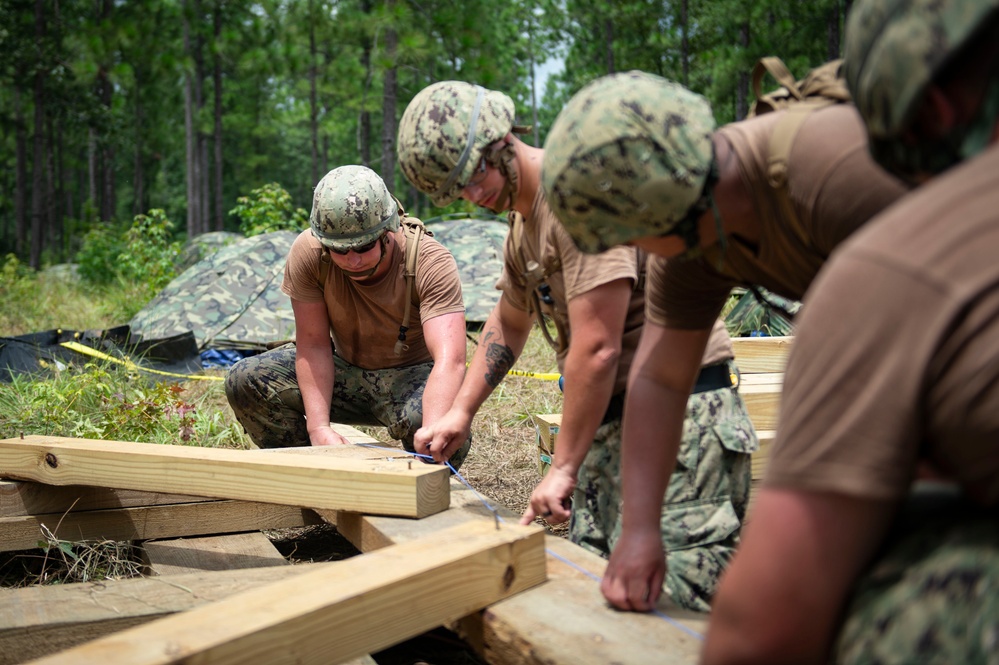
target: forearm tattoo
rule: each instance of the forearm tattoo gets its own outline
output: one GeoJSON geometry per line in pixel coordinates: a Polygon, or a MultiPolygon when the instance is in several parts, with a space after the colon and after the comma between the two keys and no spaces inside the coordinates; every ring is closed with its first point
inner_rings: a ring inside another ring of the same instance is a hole
{"type": "Polygon", "coordinates": [[[511,348],[502,344],[488,341],[492,334],[487,334],[484,341],[487,343],[486,350],[486,361],[487,371],[483,378],[490,387],[494,388],[498,386],[515,362],[515,357],[511,348]]]}

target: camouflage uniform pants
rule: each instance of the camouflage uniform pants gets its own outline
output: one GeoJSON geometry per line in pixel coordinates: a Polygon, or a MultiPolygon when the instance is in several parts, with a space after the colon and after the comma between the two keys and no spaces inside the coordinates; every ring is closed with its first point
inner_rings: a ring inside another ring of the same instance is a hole
{"type": "MultiPolygon", "coordinates": [[[[708,612],[721,573],[733,556],[747,507],[751,478],[751,454],[759,445],[743,401],[734,388],[725,388],[693,394],[689,397],[677,463],[664,496],[660,527],[668,565],[664,587],[678,606],[708,612]]],[[[609,555],[621,533],[620,453],[621,443],[621,419],[615,419],[601,426],[578,474],[570,522],[570,540],[605,557],[609,555]]]]}
{"type": "MultiPolygon", "coordinates": [[[[227,398],[238,420],[255,444],[262,448],[305,446],[310,444],[306,423],[304,405],[298,384],[295,367],[296,350],[294,344],[287,345],[241,360],[231,367],[226,377],[225,386],[227,398]]],[[[331,421],[351,425],[385,426],[390,436],[401,441],[408,452],[414,452],[413,439],[422,422],[422,399],[425,385],[434,363],[429,363],[397,368],[367,370],[349,364],[334,353],[335,381],[330,416],[331,421]]],[[[449,461],[457,470],[467,453],[471,442],[471,437],[449,461]]]]}
{"type": "Polygon", "coordinates": [[[906,506],[907,513],[890,536],[890,544],[858,585],[837,642],[835,662],[854,665],[906,663],[959,664],[999,664],[999,513],[987,514],[981,509],[956,500],[936,499],[937,505],[927,510],[926,497],[917,497],[906,506]]]}

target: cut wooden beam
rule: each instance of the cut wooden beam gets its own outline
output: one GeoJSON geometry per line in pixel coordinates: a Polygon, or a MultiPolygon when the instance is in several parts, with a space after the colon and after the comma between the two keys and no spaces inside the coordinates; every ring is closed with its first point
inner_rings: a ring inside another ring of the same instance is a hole
{"type": "Polygon", "coordinates": [[[141,546],[142,559],[147,569],[147,574],[158,575],[174,575],[202,571],[256,568],[261,567],[290,565],[289,561],[280,553],[267,536],[259,531],[191,538],[177,538],[155,541],[146,541],[141,546]]]}
{"type": "MultiPolygon", "coordinates": [[[[176,613],[185,611],[272,583],[282,581],[318,568],[337,564],[317,563],[265,568],[205,572],[149,578],[141,578],[0,590],[0,665],[12,665],[51,654],[112,633],[176,613]]],[[[109,663],[125,662],[110,657],[109,663]]]]}
{"type": "Polygon", "coordinates": [[[439,532],[434,536],[360,556],[177,615],[108,636],[36,661],[39,665],[71,662],[82,665],[124,662],[133,665],[204,662],[220,665],[252,662],[283,663],[336,663],[392,645],[465,615],[545,581],[544,534],[540,528],[506,525],[497,530],[493,524],[478,522],[439,532]]]}
{"type": "Polygon", "coordinates": [[[757,430],[774,430],[777,426],[782,385],[771,381],[766,383],[743,382],[739,387],[739,392],[745,403],[752,423],[757,430]]]}
{"type": "Polygon", "coordinates": [[[198,502],[206,501],[205,497],[124,490],[73,485],[62,487],[24,481],[0,481],[0,517],[11,517],[65,512],[69,510],[80,511],[100,509],[133,507],[198,502]]]}
{"type": "MultiPolygon", "coordinates": [[[[698,662],[701,645],[700,635],[706,630],[708,616],[679,609],[667,600],[661,600],[659,610],[666,617],[617,612],[609,607],[599,591],[599,578],[606,568],[606,561],[562,538],[546,536],[548,581],[515,597],[490,606],[486,611],[465,617],[456,628],[489,663],[496,665],[603,665],[607,663],[680,663],[691,665],[698,662]]],[[[515,524],[519,516],[500,506],[492,513],[474,492],[452,479],[450,510],[417,521],[340,512],[336,515],[337,529],[363,552],[432,536],[437,531],[470,522],[495,523],[497,519],[515,524]]],[[[316,511],[326,519],[332,511],[316,511]]]]}
{"type": "Polygon", "coordinates": [[[261,451],[241,451],[178,446],[33,436],[0,441],[0,477],[36,481],[53,485],[88,485],[255,501],[306,507],[343,509],[374,514],[422,517],[448,508],[448,468],[404,460],[371,460],[337,459],[325,456],[276,455],[261,451]]]}
{"type": "Polygon", "coordinates": [[[312,511],[298,507],[248,502],[226,501],[206,502],[147,507],[91,511],[6,518],[0,518],[0,552],[36,548],[43,539],[41,528],[43,524],[60,540],[73,542],[109,540],[122,541],[169,537],[240,532],[251,530],[298,527],[318,523],[318,519],[312,511]]]}
{"type": "Polygon", "coordinates": [[[783,372],[786,365],[788,355],[792,346],[793,336],[783,337],[748,337],[732,338],[735,357],[735,362],[741,373],[746,374],[764,372],[783,372]]]}

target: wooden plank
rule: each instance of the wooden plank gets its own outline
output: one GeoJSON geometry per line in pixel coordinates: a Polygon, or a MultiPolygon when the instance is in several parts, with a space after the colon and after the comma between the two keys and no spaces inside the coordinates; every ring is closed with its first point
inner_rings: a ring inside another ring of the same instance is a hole
{"type": "MultiPolygon", "coordinates": [[[[692,664],[698,662],[701,643],[699,637],[706,629],[707,615],[683,611],[664,599],[658,608],[666,617],[617,612],[609,607],[600,594],[598,580],[605,570],[607,561],[561,538],[548,535],[546,542],[548,581],[507,601],[492,605],[483,613],[465,617],[456,628],[487,661],[496,665],[561,665],[621,663],[677,663],[692,664]]],[[[336,516],[338,530],[363,552],[432,536],[436,531],[475,521],[516,523],[518,516],[501,507],[492,513],[473,492],[452,478],[450,510],[417,521],[340,512],[336,516]]],[[[326,519],[331,511],[316,511],[326,519]]]]}
{"type": "Polygon", "coordinates": [[[760,449],[752,455],[751,462],[752,469],[751,476],[754,481],[762,480],[765,472],[767,461],[775,435],[775,430],[757,430],[757,436],[760,443],[760,449]]]}
{"type": "Polygon", "coordinates": [[[786,365],[788,355],[792,346],[793,336],[783,337],[748,337],[732,338],[735,357],[735,362],[741,373],[746,374],[765,372],[783,372],[786,365]]]}
{"type": "Polygon", "coordinates": [[[745,382],[739,386],[739,392],[745,403],[751,420],[756,430],[774,430],[777,426],[782,384],[770,382],[759,384],[745,382]]]}
{"type": "MultiPolygon", "coordinates": [[[[490,606],[481,615],[481,635],[478,639],[486,662],[498,665],[604,665],[611,663],[626,665],[690,665],[699,662],[703,635],[707,625],[707,615],[680,609],[666,601],[659,602],[659,615],[621,612],[611,609],[600,592],[598,580],[605,570],[607,561],[561,538],[547,536],[549,581],[543,585],[490,606]]],[[[475,630],[473,623],[465,622],[466,630],[475,630]]]]}
{"type": "Polygon", "coordinates": [[[446,467],[403,460],[371,460],[337,459],[322,455],[310,456],[307,462],[295,455],[275,455],[260,451],[240,451],[191,447],[36,436],[0,441],[0,477],[41,482],[54,485],[90,485],[254,501],[307,507],[343,509],[375,514],[421,517],[447,509],[449,471],[446,467]]]}
{"type": "MultiPolygon", "coordinates": [[[[109,634],[179,612],[186,611],[246,591],[303,574],[317,568],[335,565],[329,562],[275,567],[205,572],[148,578],[141,578],[0,590],[0,665],[11,665],[57,652],[109,634]]],[[[111,657],[110,663],[125,662],[111,657]]]]}
{"type": "Polygon", "coordinates": [[[461,525],[426,538],[351,559],[151,623],[114,634],[33,662],[41,664],[124,662],[133,665],[204,662],[220,665],[252,662],[281,663],[335,663],[383,648],[465,615],[545,581],[544,532],[541,528],[506,525],[497,530],[493,524],[480,522],[461,525]]]}
{"type": "Polygon", "coordinates": [[[206,501],[205,497],[136,491],[73,485],[61,487],[25,481],[0,481],[0,517],[11,517],[65,512],[71,509],[77,511],[199,502],[206,501]]]}
{"type": "MultiPolygon", "coordinates": [[[[0,517],[9,517],[113,508],[122,508],[206,501],[206,497],[149,492],[99,487],[70,485],[61,487],[26,481],[0,481],[0,517]]],[[[349,459],[382,459],[405,458],[409,455],[400,446],[383,443],[349,426],[334,423],[333,428],[357,446],[296,447],[266,450],[270,452],[312,455],[349,459]],[[358,444],[377,444],[376,448],[358,444]]]]}
{"type": "Polygon", "coordinates": [[[207,502],[46,515],[33,515],[0,519],[0,552],[36,548],[42,539],[41,524],[47,526],[58,539],[72,542],[106,540],[123,541],[182,536],[242,532],[252,530],[297,527],[319,523],[313,512],[299,507],[249,502],[223,501],[207,502]]]}
{"type": "Polygon", "coordinates": [[[147,574],[158,575],[174,575],[202,571],[256,568],[270,566],[291,565],[265,535],[258,531],[193,538],[180,538],[156,541],[146,541],[141,545],[142,557],[147,569],[147,574]]]}

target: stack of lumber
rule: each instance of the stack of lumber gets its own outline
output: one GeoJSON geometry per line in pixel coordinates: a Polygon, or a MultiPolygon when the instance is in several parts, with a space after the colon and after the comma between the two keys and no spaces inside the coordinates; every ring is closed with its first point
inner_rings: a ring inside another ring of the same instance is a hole
{"type": "Polygon", "coordinates": [[[755,487],[762,479],[777,424],[783,380],[783,373],[794,337],[733,338],[736,365],[739,369],[741,381],[739,391],[744,400],[760,441],[760,449],[752,456],[752,476],[755,487]]]}
{"type": "MultiPolygon", "coordinates": [[[[0,546],[6,549],[34,548],[44,527],[63,541],[114,539],[141,543],[151,576],[136,579],[0,590],[0,663],[286,663],[374,663],[369,654],[441,625],[457,629],[488,663],[695,663],[705,623],[704,616],[680,611],[663,600],[661,616],[614,612],[603,602],[597,581],[607,562],[535,526],[521,527],[507,510],[493,511],[442,467],[414,462],[399,452],[357,446],[279,451],[234,451],[36,436],[0,441],[0,519],[0,546]],[[363,554],[333,563],[288,565],[259,530],[301,526],[331,521],[363,554]]],[[[372,440],[354,429],[337,426],[341,433],[357,443],[372,440]]]]}

